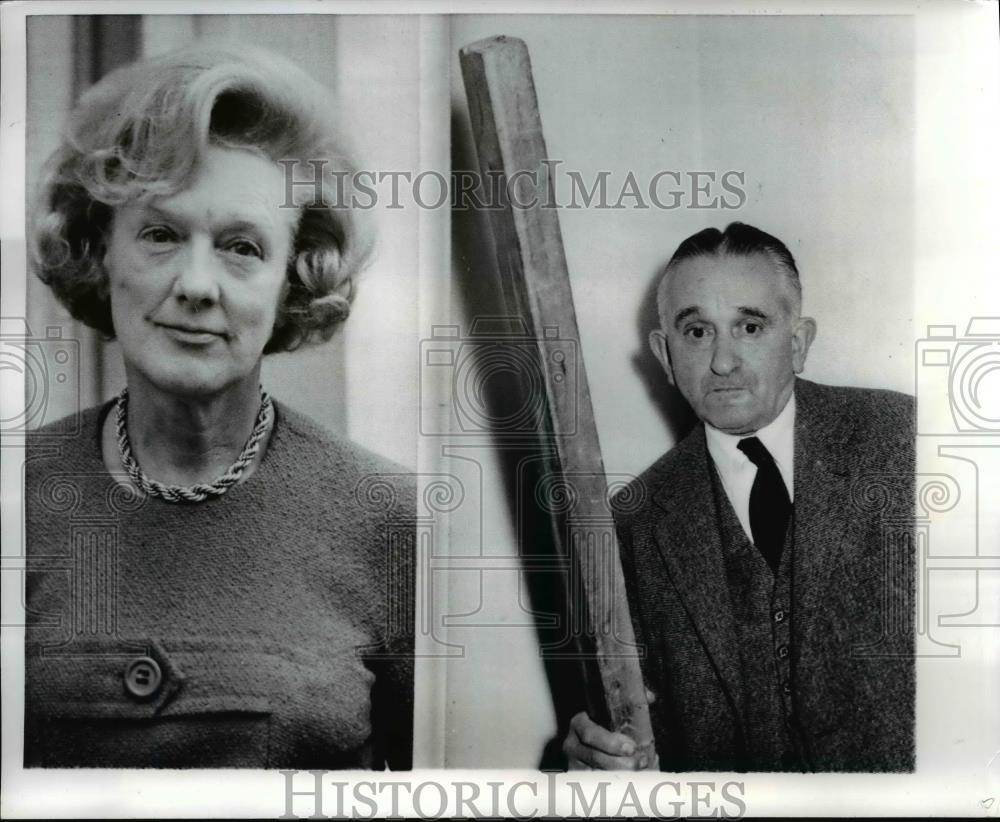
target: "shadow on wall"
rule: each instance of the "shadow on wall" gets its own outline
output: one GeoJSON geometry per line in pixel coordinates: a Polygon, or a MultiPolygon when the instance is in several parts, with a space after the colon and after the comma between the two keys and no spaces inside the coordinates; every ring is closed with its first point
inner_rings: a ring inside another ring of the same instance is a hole
{"type": "MultiPolygon", "coordinates": [[[[557,572],[535,570],[558,556],[551,519],[530,497],[528,488],[547,467],[550,450],[530,424],[524,426],[521,437],[509,426],[494,437],[499,468],[502,476],[507,514],[515,523],[523,565],[523,582],[528,601],[521,604],[534,618],[540,650],[560,645],[569,623],[563,580],[557,572]]],[[[452,215],[452,243],[457,303],[462,306],[461,314],[469,318],[511,318],[504,301],[495,262],[494,245],[486,213],[470,209],[454,209],[452,215]]],[[[582,673],[578,660],[554,658],[547,654],[544,667],[558,722],[557,738],[550,741],[538,755],[538,768],[559,770],[565,766],[559,744],[571,717],[585,705],[582,673]]],[[[526,392],[523,376],[511,367],[491,369],[481,380],[482,395],[478,399],[484,418],[499,421],[524,419],[519,412],[537,400],[526,392]]],[[[465,113],[458,110],[452,117],[452,168],[456,170],[479,169],[465,113]]],[[[502,332],[501,325],[494,320],[494,330],[502,332]]],[[[478,364],[486,371],[489,365],[482,361],[478,364]]],[[[486,354],[486,348],[472,350],[486,354]]]]}
{"type": "MultiPolygon", "coordinates": [[[[567,590],[571,575],[565,570],[554,534],[565,524],[539,504],[539,491],[555,472],[554,451],[549,436],[533,415],[522,413],[539,405],[543,398],[531,394],[531,386],[539,381],[527,379],[513,364],[525,362],[510,357],[505,368],[497,368],[486,357],[496,357],[496,347],[473,347],[471,355],[479,357],[478,397],[462,399],[478,406],[484,419],[498,421],[493,428],[495,451],[502,476],[506,509],[515,526],[527,602],[519,603],[533,618],[556,719],[557,733],[538,754],[538,767],[546,771],[566,768],[561,744],[573,715],[591,705],[591,714],[600,717],[600,698],[585,690],[587,636],[583,635],[581,615],[569,612],[567,590]]],[[[486,212],[458,207],[452,211],[452,246],[456,303],[471,322],[490,322],[493,337],[503,334],[504,319],[509,328],[514,312],[506,307],[497,270],[494,244],[486,212]]],[[[654,276],[641,304],[637,318],[638,345],[631,364],[676,440],[692,426],[694,418],[678,392],[670,386],[647,344],[648,332],[658,324],[655,302],[656,281],[654,276]]],[[[451,115],[452,167],[455,171],[479,169],[466,114],[459,108],[451,115]]],[[[650,453],[649,462],[660,456],[650,453]]]]}

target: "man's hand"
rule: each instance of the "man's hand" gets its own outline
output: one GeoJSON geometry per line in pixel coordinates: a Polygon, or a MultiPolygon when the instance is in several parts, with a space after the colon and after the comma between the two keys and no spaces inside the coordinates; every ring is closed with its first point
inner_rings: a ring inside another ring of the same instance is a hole
{"type": "Polygon", "coordinates": [[[640,770],[658,767],[657,761],[649,762],[646,753],[637,753],[634,741],[624,734],[612,732],[597,724],[584,712],[580,712],[571,719],[569,731],[563,745],[563,751],[567,755],[569,769],[628,770],[640,770]]]}

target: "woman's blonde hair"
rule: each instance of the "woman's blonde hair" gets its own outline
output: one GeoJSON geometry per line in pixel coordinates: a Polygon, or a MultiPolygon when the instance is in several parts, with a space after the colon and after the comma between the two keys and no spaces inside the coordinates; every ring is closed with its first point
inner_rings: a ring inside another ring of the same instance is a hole
{"type": "Polygon", "coordinates": [[[365,212],[351,208],[352,180],[357,169],[348,156],[329,92],[293,63],[256,48],[202,45],[130,64],[109,74],[84,95],[71,116],[62,144],[46,165],[32,224],[32,255],[37,273],[74,317],[110,337],[114,336],[104,258],[107,238],[115,207],[143,196],[170,196],[192,183],[208,146],[248,149],[284,166],[290,200],[300,211],[282,304],[266,352],[292,350],[305,343],[328,339],[348,314],[353,296],[353,279],[369,260],[372,244],[365,212]]]}

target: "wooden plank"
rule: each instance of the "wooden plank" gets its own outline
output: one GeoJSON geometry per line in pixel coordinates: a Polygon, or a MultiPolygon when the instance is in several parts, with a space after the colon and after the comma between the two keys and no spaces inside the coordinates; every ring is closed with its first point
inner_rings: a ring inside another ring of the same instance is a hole
{"type": "Polygon", "coordinates": [[[501,182],[487,197],[505,191],[506,181],[512,183],[512,197],[488,212],[506,305],[524,318],[537,345],[537,364],[544,378],[546,419],[541,427],[551,432],[561,482],[575,500],[567,517],[554,528],[559,549],[576,565],[584,601],[573,601],[573,607],[584,612],[594,652],[594,675],[603,703],[592,707],[592,718],[631,737],[650,762],[655,762],[654,741],[625,590],[614,527],[609,514],[606,479],[584,366],[557,210],[540,206],[554,201],[554,192],[544,164],[547,155],[527,47],[520,39],[497,37],[470,44],[459,52],[482,178],[501,182]],[[576,363],[566,360],[567,341],[576,341],[576,363]],[[524,207],[536,197],[535,207],[524,207]]]}

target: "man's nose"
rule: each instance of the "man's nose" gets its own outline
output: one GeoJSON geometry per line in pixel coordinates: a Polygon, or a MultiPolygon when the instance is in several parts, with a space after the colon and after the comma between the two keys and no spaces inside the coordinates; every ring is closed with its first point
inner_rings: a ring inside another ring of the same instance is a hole
{"type": "Polygon", "coordinates": [[[738,368],[741,362],[735,342],[721,335],[715,341],[712,353],[711,368],[714,374],[721,376],[728,375],[738,368]]]}
{"type": "Polygon", "coordinates": [[[194,310],[198,310],[210,307],[219,300],[219,266],[221,265],[211,241],[206,238],[193,238],[186,252],[178,261],[179,266],[174,282],[174,296],[182,303],[194,310]]]}

